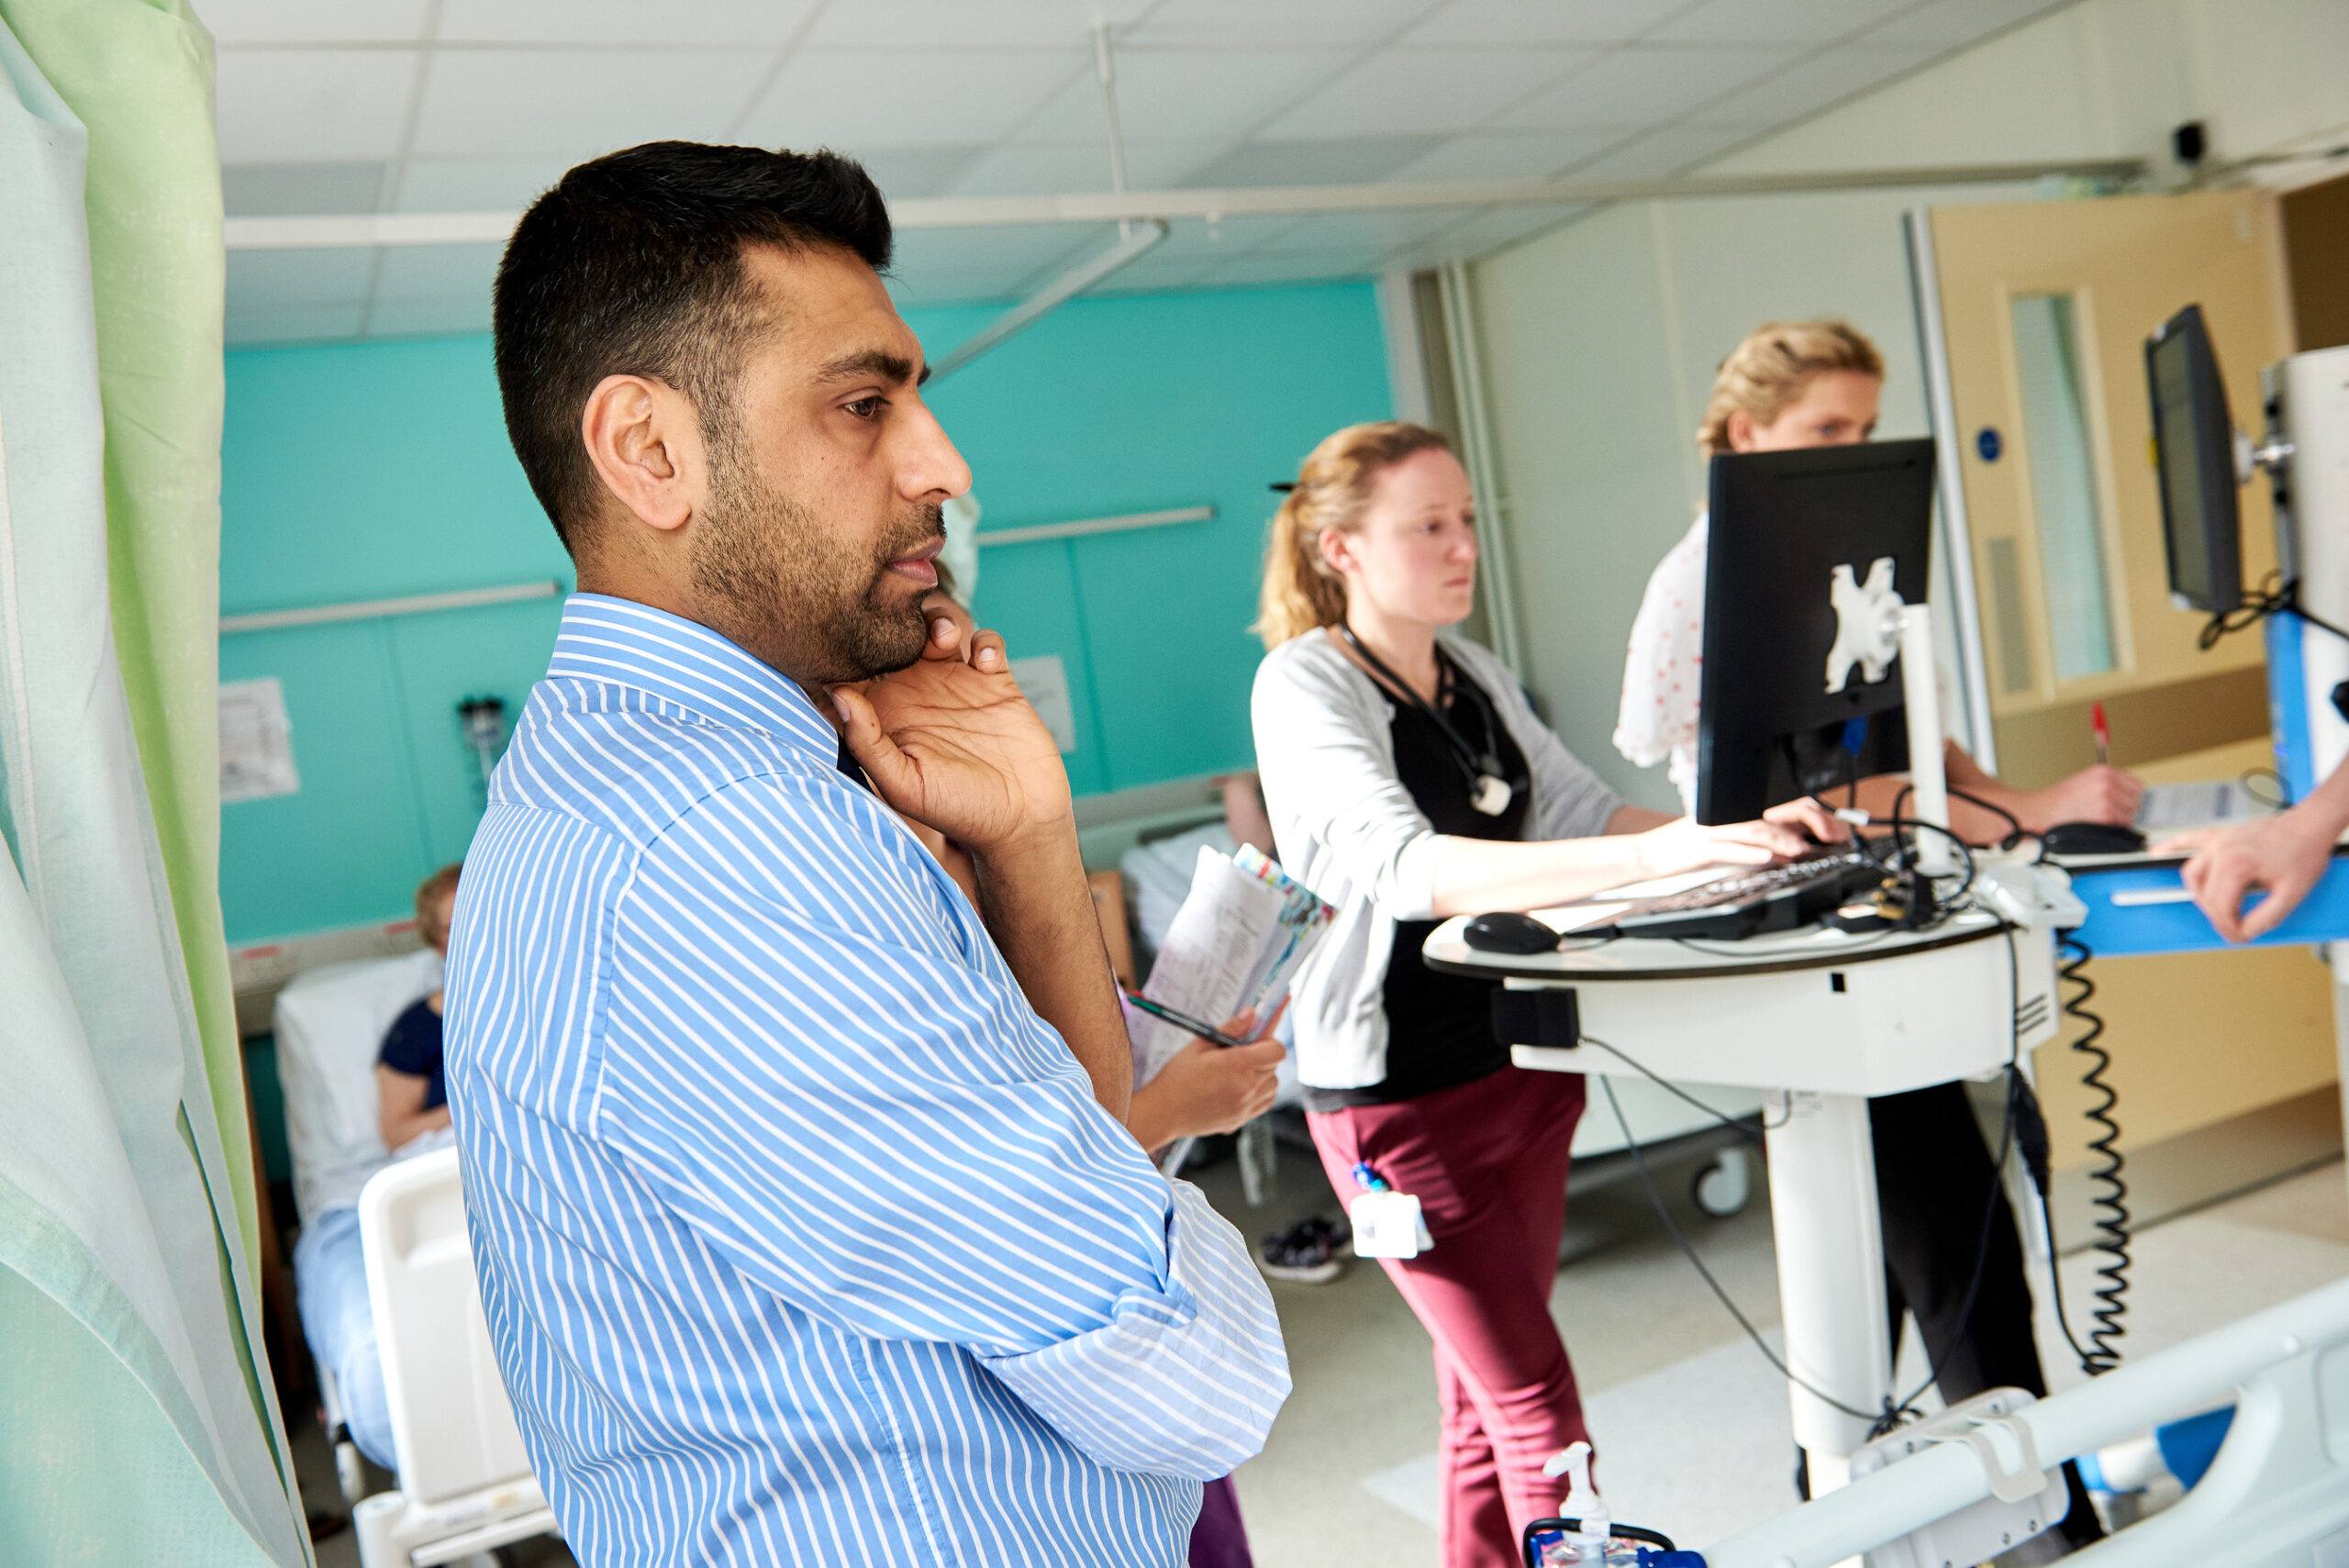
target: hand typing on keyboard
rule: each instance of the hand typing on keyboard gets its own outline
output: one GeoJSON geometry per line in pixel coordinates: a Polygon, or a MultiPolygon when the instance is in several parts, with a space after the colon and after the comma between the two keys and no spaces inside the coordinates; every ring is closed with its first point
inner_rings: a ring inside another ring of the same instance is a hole
{"type": "Polygon", "coordinates": [[[1702,826],[1684,817],[1636,836],[1644,877],[1664,876],[1712,864],[1764,866],[1812,854],[1820,845],[1849,842],[1851,828],[1817,802],[1807,797],[1771,808],[1761,820],[1714,827],[1702,826]]]}

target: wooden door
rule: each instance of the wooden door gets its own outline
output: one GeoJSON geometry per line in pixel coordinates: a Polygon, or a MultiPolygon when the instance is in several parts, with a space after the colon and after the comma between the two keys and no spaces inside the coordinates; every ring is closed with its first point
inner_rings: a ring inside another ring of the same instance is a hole
{"type": "MultiPolygon", "coordinates": [[[[1953,456],[1963,487],[1998,772],[2018,785],[2042,785],[2094,762],[2090,704],[2107,705],[2114,762],[2164,781],[2232,776],[2269,760],[2263,642],[2254,631],[2198,650],[2202,617],[2169,605],[2143,346],[2152,329],[2189,302],[2203,306],[2238,428],[2261,428],[2260,370],[2294,350],[2278,214],[2272,195],[2249,191],[1937,208],[1929,217],[1958,450],[1953,456]]],[[[2173,1188],[2210,1162],[2205,1145],[2334,1079],[2332,988],[2325,969],[2302,950],[2097,960],[2092,966],[2132,1169],[2169,1157],[2173,1188]]],[[[2086,1103],[2071,1028],[2037,1055],[2058,1169],[2086,1162],[2086,1103]]],[[[2247,583],[2275,565],[2274,533],[2266,484],[2240,491],[2247,583]]],[[[2234,1159],[2223,1180],[2239,1184],[2248,1168],[2234,1159]]]]}
{"type": "MultiPolygon", "coordinates": [[[[2235,423],[2260,428],[2259,370],[2293,350],[2275,199],[2252,192],[1937,208],[1931,217],[1995,740],[2000,775],[2025,787],[2050,782],[2093,762],[2090,704],[2107,704],[2116,763],[2136,766],[2266,734],[2264,657],[2257,635],[2232,637],[2207,652],[2195,646],[2201,618],[2169,606],[2142,345],[2153,328],[2189,302],[2201,305],[2221,362],[2235,423]]],[[[2273,525],[2264,484],[2242,490],[2246,582],[2275,565],[2273,525]]]]}

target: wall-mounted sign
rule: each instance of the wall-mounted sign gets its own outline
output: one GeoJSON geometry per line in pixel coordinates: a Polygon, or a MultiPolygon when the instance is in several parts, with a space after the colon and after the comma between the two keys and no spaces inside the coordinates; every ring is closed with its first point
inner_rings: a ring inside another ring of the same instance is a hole
{"type": "Polygon", "coordinates": [[[1072,698],[1065,668],[1059,655],[1041,655],[1013,660],[1008,667],[1025,696],[1052,737],[1061,753],[1073,753],[1077,746],[1072,698]]]}
{"type": "Polygon", "coordinates": [[[272,677],[220,684],[217,699],[220,753],[220,792],[223,804],[249,801],[298,793],[300,783],[291,747],[290,728],[279,679],[272,677]]]}

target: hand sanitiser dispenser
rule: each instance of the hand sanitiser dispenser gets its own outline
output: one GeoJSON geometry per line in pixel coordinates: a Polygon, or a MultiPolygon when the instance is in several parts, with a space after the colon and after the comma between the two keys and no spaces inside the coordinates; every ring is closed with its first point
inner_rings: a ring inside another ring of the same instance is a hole
{"type": "Polygon", "coordinates": [[[1526,1568],[1592,1568],[1602,1564],[1616,1568],[1703,1568],[1703,1558],[1696,1552],[1676,1551],[1666,1537],[1638,1526],[1614,1524],[1590,1477],[1591,1444],[1578,1440],[1545,1462],[1544,1474],[1570,1477],[1564,1516],[1536,1520],[1528,1525],[1522,1540],[1526,1568]]]}

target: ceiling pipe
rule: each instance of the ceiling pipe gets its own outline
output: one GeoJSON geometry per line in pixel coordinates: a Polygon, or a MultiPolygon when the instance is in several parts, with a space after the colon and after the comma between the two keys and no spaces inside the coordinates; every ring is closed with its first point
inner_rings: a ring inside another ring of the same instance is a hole
{"type": "Polygon", "coordinates": [[[1070,299],[1089,289],[1163,243],[1171,232],[1164,220],[1149,219],[1135,224],[1130,232],[1099,255],[1067,271],[1009,309],[930,366],[930,382],[940,381],[1035,323],[1070,299]]]}
{"type": "MultiPolygon", "coordinates": [[[[1566,206],[1611,201],[1700,198],[2031,182],[2066,177],[2125,182],[2145,178],[2149,167],[2143,159],[2077,159],[2074,160],[1628,180],[1488,180],[1159,191],[1077,193],[1029,196],[908,199],[889,204],[893,226],[901,229],[1203,218],[1213,221],[1230,216],[1354,213],[1460,207],[1566,206]]],[[[229,250],[273,250],[503,243],[518,218],[511,212],[229,217],[224,227],[229,250]]]]}

